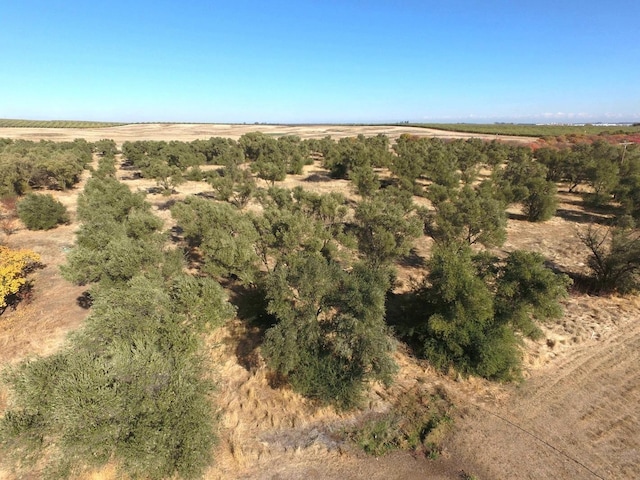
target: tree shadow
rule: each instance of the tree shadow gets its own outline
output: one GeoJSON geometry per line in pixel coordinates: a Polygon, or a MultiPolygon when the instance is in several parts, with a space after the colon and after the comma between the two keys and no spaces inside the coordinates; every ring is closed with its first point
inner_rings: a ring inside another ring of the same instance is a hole
{"type": "Polygon", "coordinates": [[[153,186],[146,189],[149,194],[157,194],[157,195],[161,194],[167,196],[172,195],[178,193],[174,188],[166,189],[160,186],[153,186]]]}
{"type": "Polygon", "coordinates": [[[612,292],[605,292],[594,277],[587,275],[583,273],[570,270],[551,260],[545,260],[544,265],[556,274],[563,275],[567,275],[572,280],[572,284],[569,286],[568,291],[570,295],[576,295],[580,294],[592,296],[602,296],[612,292]]]}
{"type": "Polygon", "coordinates": [[[506,212],[507,214],[507,218],[510,220],[528,222],[527,216],[523,214],[511,212],[506,212]]]}
{"type": "Polygon", "coordinates": [[[310,174],[310,175],[306,177],[303,181],[308,182],[318,183],[319,182],[330,182],[334,180],[326,173],[322,171],[315,171],[310,174]]]}
{"type": "Polygon", "coordinates": [[[194,194],[194,196],[206,199],[209,199],[216,200],[216,193],[213,191],[202,191],[204,192],[199,192],[194,194]]]}
{"type": "Polygon", "coordinates": [[[141,172],[139,171],[134,171],[129,174],[129,175],[121,177],[121,180],[126,181],[136,180],[140,180],[144,178],[141,172]]]}
{"type": "Polygon", "coordinates": [[[421,256],[417,253],[416,249],[412,248],[409,253],[409,254],[401,258],[400,258],[398,262],[400,266],[407,268],[423,268],[426,266],[426,262],[425,258],[421,256]]]}
{"type": "Polygon", "coordinates": [[[239,364],[249,372],[254,372],[264,362],[256,349],[262,344],[265,332],[276,323],[275,317],[267,312],[268,302],[264,290],[256,286],[248,286],[241,284],[236,279],[230,279],[225,282],[224,286],[230,293],[229,301],[236,307],[236,316],[243,323],[233,332],[237,342],[235,350],[235,354],[239,364]]]}
{"type": "Polygon", "coordinates": [[[169,231],[169,236],[170,240],[174,243],[178,243],[183,240],[183,235],[184,231],[182,227],[181,227],[177,225],[172,227],[169,231]]]}
{"type": "Polygon", "coordinates": [[[84,309],[90,309],[93,304],[93,298],[88,290],[83,292],[82,293],[81,295],[77,297],[76,301],[77,305],[84,309]]]}
{"type": "Polygon", "coordinates": [[[586,224],[611,225],[614,219],[597,214],[561,208],[558,208],[555,215],[568,221],[577,223],[586,224]]]}
{"type": "Polygon", "coordinates": [[[168,210],[177,203],[177,199],[170,199],[165,202],[158,204],[158,210],[164,211],[168,210]]]}
{"type": "Polygon", "coordinates": [[[414,291],[400,293],[388,292],[386,298],[386,313],[385,317],[387,325],[391,328],[396,338],[404,343],[407,347],[412,355],[419,357],[422,346],[416,339],[414,332],[415,328],[427,318],[428,314],[420,304],[419,295],[414,291]]]}

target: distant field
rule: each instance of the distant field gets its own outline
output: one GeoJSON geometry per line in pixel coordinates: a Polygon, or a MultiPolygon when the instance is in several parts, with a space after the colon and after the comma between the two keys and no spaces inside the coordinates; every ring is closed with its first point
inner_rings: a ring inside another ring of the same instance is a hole
{"type": "Polygon", "coordinates": [[[411,124],[412,126],[432,129],[483,134],[510,135],[538,137],[569,135],[596,135],[604,133],[607,134],[636,134],[640,133],[640,125],[630,126],[596,126],[590,125],[580,126],[558,125],[540,125],[518,124],[474,124],[457,123],[453,124],[411,124]]]}
{"type": "Polygon", "coordinates": [[[93,128],[110,127],[124,125],[126,123],[108,122],[80,121],[54,120],[31,120],[9,119],[0,119],[0,127],[7,128],[93,128]]]}
{"type": "Polygon", "coordinates": [[[8,138],[30,140],[72,141],[77,138],[83,138],[91,142],[106,138],[112,139],[118,143],[140,140],[189,141],[214,137],[222,137],[238,139],[245,134],[258,131],[273,136],[295,135],[304,138],[322,138],[329,136],[336,139],[360,135],[371,136],[382,134],[393,140],[404,134],[413,136],[441,138],[447,140],[459,138],[465,139],[473,137],[491,140],[498,138],[507,142],[527,144],[531,143],[531,137],[504,136],[439,130],[402,125],[321,125],[209,124],[159,123],[106,124],[102,126],[91,126],[89,122],[77,122],[83,124],[78,127],[56,128],[51,124],[47,127],[37,127],[26,123],[18,128],[5,126],[0,122],[0,138],[8,138]]]}

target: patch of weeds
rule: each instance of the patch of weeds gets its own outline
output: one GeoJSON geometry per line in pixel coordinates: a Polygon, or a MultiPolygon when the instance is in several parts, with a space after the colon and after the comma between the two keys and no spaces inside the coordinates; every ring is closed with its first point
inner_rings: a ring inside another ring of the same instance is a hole
{"type": "Polygon", "coordinates": [[[478,479],[480,478],[475,475],[467,472],[463,470],[460,474],[460,479],[463,480],[480,480],[478,479]]]}
{"type": "Polygon", "coordinates": [[[347,437],[370,455],[380,456],[398,450],[412,451],[432,459],[438,458],[440,452],[440,446],[446,434],[450,429],[453,421],[451,415],[453,405],[444,391],[440,390],[434,393],[430,393],[420,390],[416,387],[405,394],[397,400],[387,412],[378,414],[362,422],[346,432],[347,437]]]}

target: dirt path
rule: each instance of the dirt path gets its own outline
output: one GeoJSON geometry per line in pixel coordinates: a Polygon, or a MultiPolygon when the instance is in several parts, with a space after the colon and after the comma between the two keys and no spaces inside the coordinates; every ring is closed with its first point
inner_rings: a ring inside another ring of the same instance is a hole
{"type": "Polygon", "coordinates": [[[620,312],[615,328],[599,339],[586,342],[547,367],[535,372],[504,404],[482,405],[470,404],[457,423],[458,429],[449,446],[451,453],[471,463],[482,478],[631,479],[640,478],[640,369],[640,325],[638,308],[620,312]]]}

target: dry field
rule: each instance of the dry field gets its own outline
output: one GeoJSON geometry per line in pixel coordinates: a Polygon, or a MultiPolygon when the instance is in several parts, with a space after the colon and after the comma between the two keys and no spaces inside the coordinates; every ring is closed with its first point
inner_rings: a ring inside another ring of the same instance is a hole
{"type": "Polygon", "coordinates": [[[418,136],[449,138],[468,138],[472,136],[489,140],[499,138],[527,143],[533,140],[529,137],[503,137],[495,135],[478,135],[406,126],[350,126],[312,125],[296,126],[278,125],[170,124],[132,124],[120,126],[100,128],[0,128],[0,138],[41,139],[59,141],[71,141],[76,138],[83,138],[91,142],[106,138],[115,140],[119,144],[125,141],[146,140],[163,140],[192,141],[198,139],[207,139],[211,137],[226,137],[236,139],[247,133],[259,131],[269,135],[297,135],[303,138],[322,138],[328,135],[336,139],[361,134],[372,136],[383,133],[393,139],[405,133],[418,136]]]}
{"type": "MultiPolygon", "coordinates": [[[[332,434],[364,413],[338,414],[329,408],[315,409],[291,390],[269,388],[267,373],[255,348],[260,338],[237,319],[219,330],[208,342],[211,358],[219,365],[217,405],[222,417],[215,463],[207,473],[206,479],[461,479],[463,470],[481,479],[640,479],[640,298],[594,297],[575,291],[565,302],[566,314],[561,320],[544,326],[545,339],[526,343],[524,383],[499,386],[479,379],[452,378],[435,373],[426,363],[416,360],[401,348],[395,356],[401,368],[395,384],[388,389],[373,385],[365,412],[381,410],[414,386],[443,388],[456,403],[455,430],[446,441],[444,452],[437,460],[420,459],[406,453],[379,458],[368,457],[337,441],[332,434]]],[[[62,280],[58,268],[74,239],[75,223],[46,232],[32,232],[22,229],[3,240],[13,247],[31,248],[41,254],[46,267],[36,272],[34,301],[0,316],[0,366],[34,355],[44,355],[61,347],[65,334],[79,327],[88,313],[76,303],[83,290],[62,280]]],[[[136,139],[189,140],[219,136],[237,137],[249,131],[317,137],[386,134],[393,138],[402,133],[430,134],[428,130],[405,127],[295,127],[196,125],[137,125],[99,129],[0,129],[0,137],[65,140],[82,137],[90,141],[111,137],[118,143],[136,139]]],[[[562,189],[559,215],[541,225],[520,221],[517,210],[512,210],[504,250],[524,248],[540,252],[562,271],[585,272],[586,251],[575,235],[598,217],[583,211],[579,196],[562,189]]],[[[300,185],[319,191],[348,188],[342,181],[309,182],[308,176],[322,174],[321,166],[307,166],[303,175],[289,176],[282,186],[300,185]]],[[[157,213],[169,224],[171,215],[163,207],[168,197],[148,195],[157,213]]],[[[72,191],[54,194],[73,212],[81,185],[72,191]]],[[[191,182],[178,187],[177,198],[207,189],[207,184],[191,182]]],[[[405,267],[399,274],[404,287],[422,273],[418,267],[405,267]]],[[[152,187],[153,181],[127,179],[122,171],[122,179],[134,189],[152,187]]],[[[430,244],[425,237],[415,246],[419,256],[427,256],[430,244]]],[[[111,467],[94,474],[95,479],[118,478],[111,467]]],[[[0,468],[0,479],[12,479],[11,475],[0,468]]],[[[0,409],[4,407],[5,393],[0,390],[0,409]]]]}

